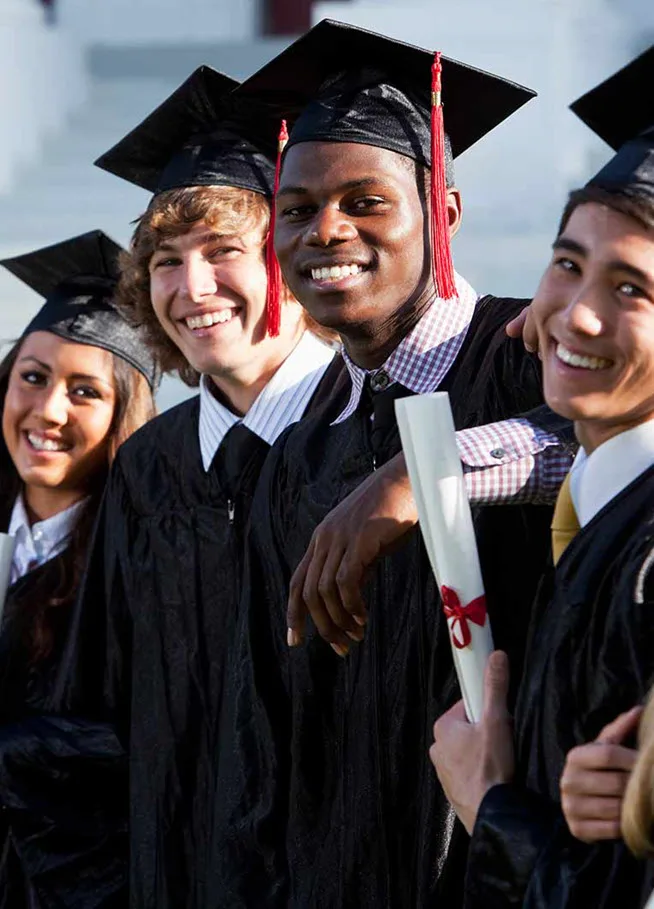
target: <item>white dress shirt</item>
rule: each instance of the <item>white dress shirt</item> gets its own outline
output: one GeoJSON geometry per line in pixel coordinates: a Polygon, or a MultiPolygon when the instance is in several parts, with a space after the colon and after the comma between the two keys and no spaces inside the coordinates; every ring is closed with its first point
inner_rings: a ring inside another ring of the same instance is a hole
{"type": "Polygon", "coordinates": [[[24,503],[22,493],[15,500],[7,533],[16,539],[10,578],[11,585],[30,571],[60,554],[66,547],[80,511],[84,506],[86,499],[77,502],[68,508],[42,521],[30,524],[24,503]]]}
{"type": "Polygon", "coordinates": [[[584,527],[615,497],[654,464],[654,419],[610,438],[588,455],[580,448],[571,470],[570,491],[580,525],[584,527]]]}
{"type": "Polygon", "coordinates": [[[211,391],[211,377],[204,375],[201,380],[200,390],[199,440],[204,470],[208,471],[215,455],[226,434],[234,425],[241,423],[266,442],[271,445],[287,427],[301,418],[322,377],[335,355],[334,351],[307,330],[297,345],[258,396],[244,417],[237,416],[218,400],[211,391]]]}

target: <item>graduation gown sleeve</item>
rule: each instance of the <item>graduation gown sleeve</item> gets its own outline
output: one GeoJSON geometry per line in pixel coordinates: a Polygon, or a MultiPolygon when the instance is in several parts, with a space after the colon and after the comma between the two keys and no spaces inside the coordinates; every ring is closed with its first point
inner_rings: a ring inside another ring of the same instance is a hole
{"type": "MultiPolygon", "coordinates": [[[[522,907],[526,909],[583,909],[587,907],[639,909],[652,887],[652,864],[636,860],[621,841],[586,844],[575,839],[569,832],[558,801],[558,785],[564,757],[550,754],[549,791],[542,785],[538,793],[523,782],[491,789],[482,803],[471,841],[466,882],[466,909],[522,907]]],[[[559,691],[544,689],[544,696],[559,704],[559,726],[570,727],[577,744],[592,740],[606,723],[624,710],[644,701],[654,680],[654,577],[651,539],[647,533],[644,540],[634,542],[634,550],[620,560],[620,570],[598,590],[586,592],[595,602],[576,626],[568,631],[569,642],[567,653],[558,653],[559,691]]],[[[527,751],[544,750],[547,728],[532,739],[527,751]]],[[[537,672],[531,680],[527,669],[526,686],[541,686],[542,678],[537,672]]],[[[548,649],[548,635],[539,638],[539,647],[548,649]]],[[[556,621],[555,613],[545,611],[549,621],[556,621]]],[[[556,740],[557,730],[551,729],[550,736],[556,740]]]]}

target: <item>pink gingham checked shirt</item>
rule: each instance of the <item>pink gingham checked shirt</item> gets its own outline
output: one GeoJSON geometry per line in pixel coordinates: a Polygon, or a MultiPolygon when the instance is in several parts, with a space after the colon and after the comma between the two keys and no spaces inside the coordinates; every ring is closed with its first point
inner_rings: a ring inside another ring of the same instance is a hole
{"type": "MultiPolygon", "coordinates": [[[[555,435],[546,432],[521,417],[457,432],[457,438],[469,497],[472,503],[485,504],[508,502],[550,503],[555,501],[560,486],[572,463],[571,456],[555,435]]],[[[441,306],[436,300],[381,367],[368,371],[354,364],[343,349],[343,356],[351,378],[352,390],[349,402],[333,424],[342,423],[358,408],[366,376],[370,375],[371,386],[379,390],[397,382],[418,395],[436,391],[456,358],[467,333],[478,297],[472,287],[457,273],[456,280],[458,299],[441,306]]]]}

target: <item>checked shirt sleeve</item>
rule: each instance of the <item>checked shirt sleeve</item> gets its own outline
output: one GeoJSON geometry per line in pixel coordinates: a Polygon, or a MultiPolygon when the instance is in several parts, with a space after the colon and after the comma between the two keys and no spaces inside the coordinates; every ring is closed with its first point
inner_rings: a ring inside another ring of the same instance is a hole
{"type": "Polygon", "coordinates": [[[551,504],[555,502],[558,491],[572,463],[573,454],[569,445],[563,444],[558,436],[524,418],[515,418],[457,432],[457,441],[463,467],[466,487],[471,504],[551,504]]]}

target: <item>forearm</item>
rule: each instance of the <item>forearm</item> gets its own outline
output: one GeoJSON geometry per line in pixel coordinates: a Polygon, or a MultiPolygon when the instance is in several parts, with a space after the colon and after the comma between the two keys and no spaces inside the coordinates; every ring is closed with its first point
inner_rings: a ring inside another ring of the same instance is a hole
{"type": "Polygon", "coordinates": [[[547,419],[548,409],[540,408],[525,416],[457,432],[457,438],[468,496],[473,505],[503,504],[550,504],[555,501],[561,484],[571,465],[574,453],[574,445],[567,421],[547,419]]]}

